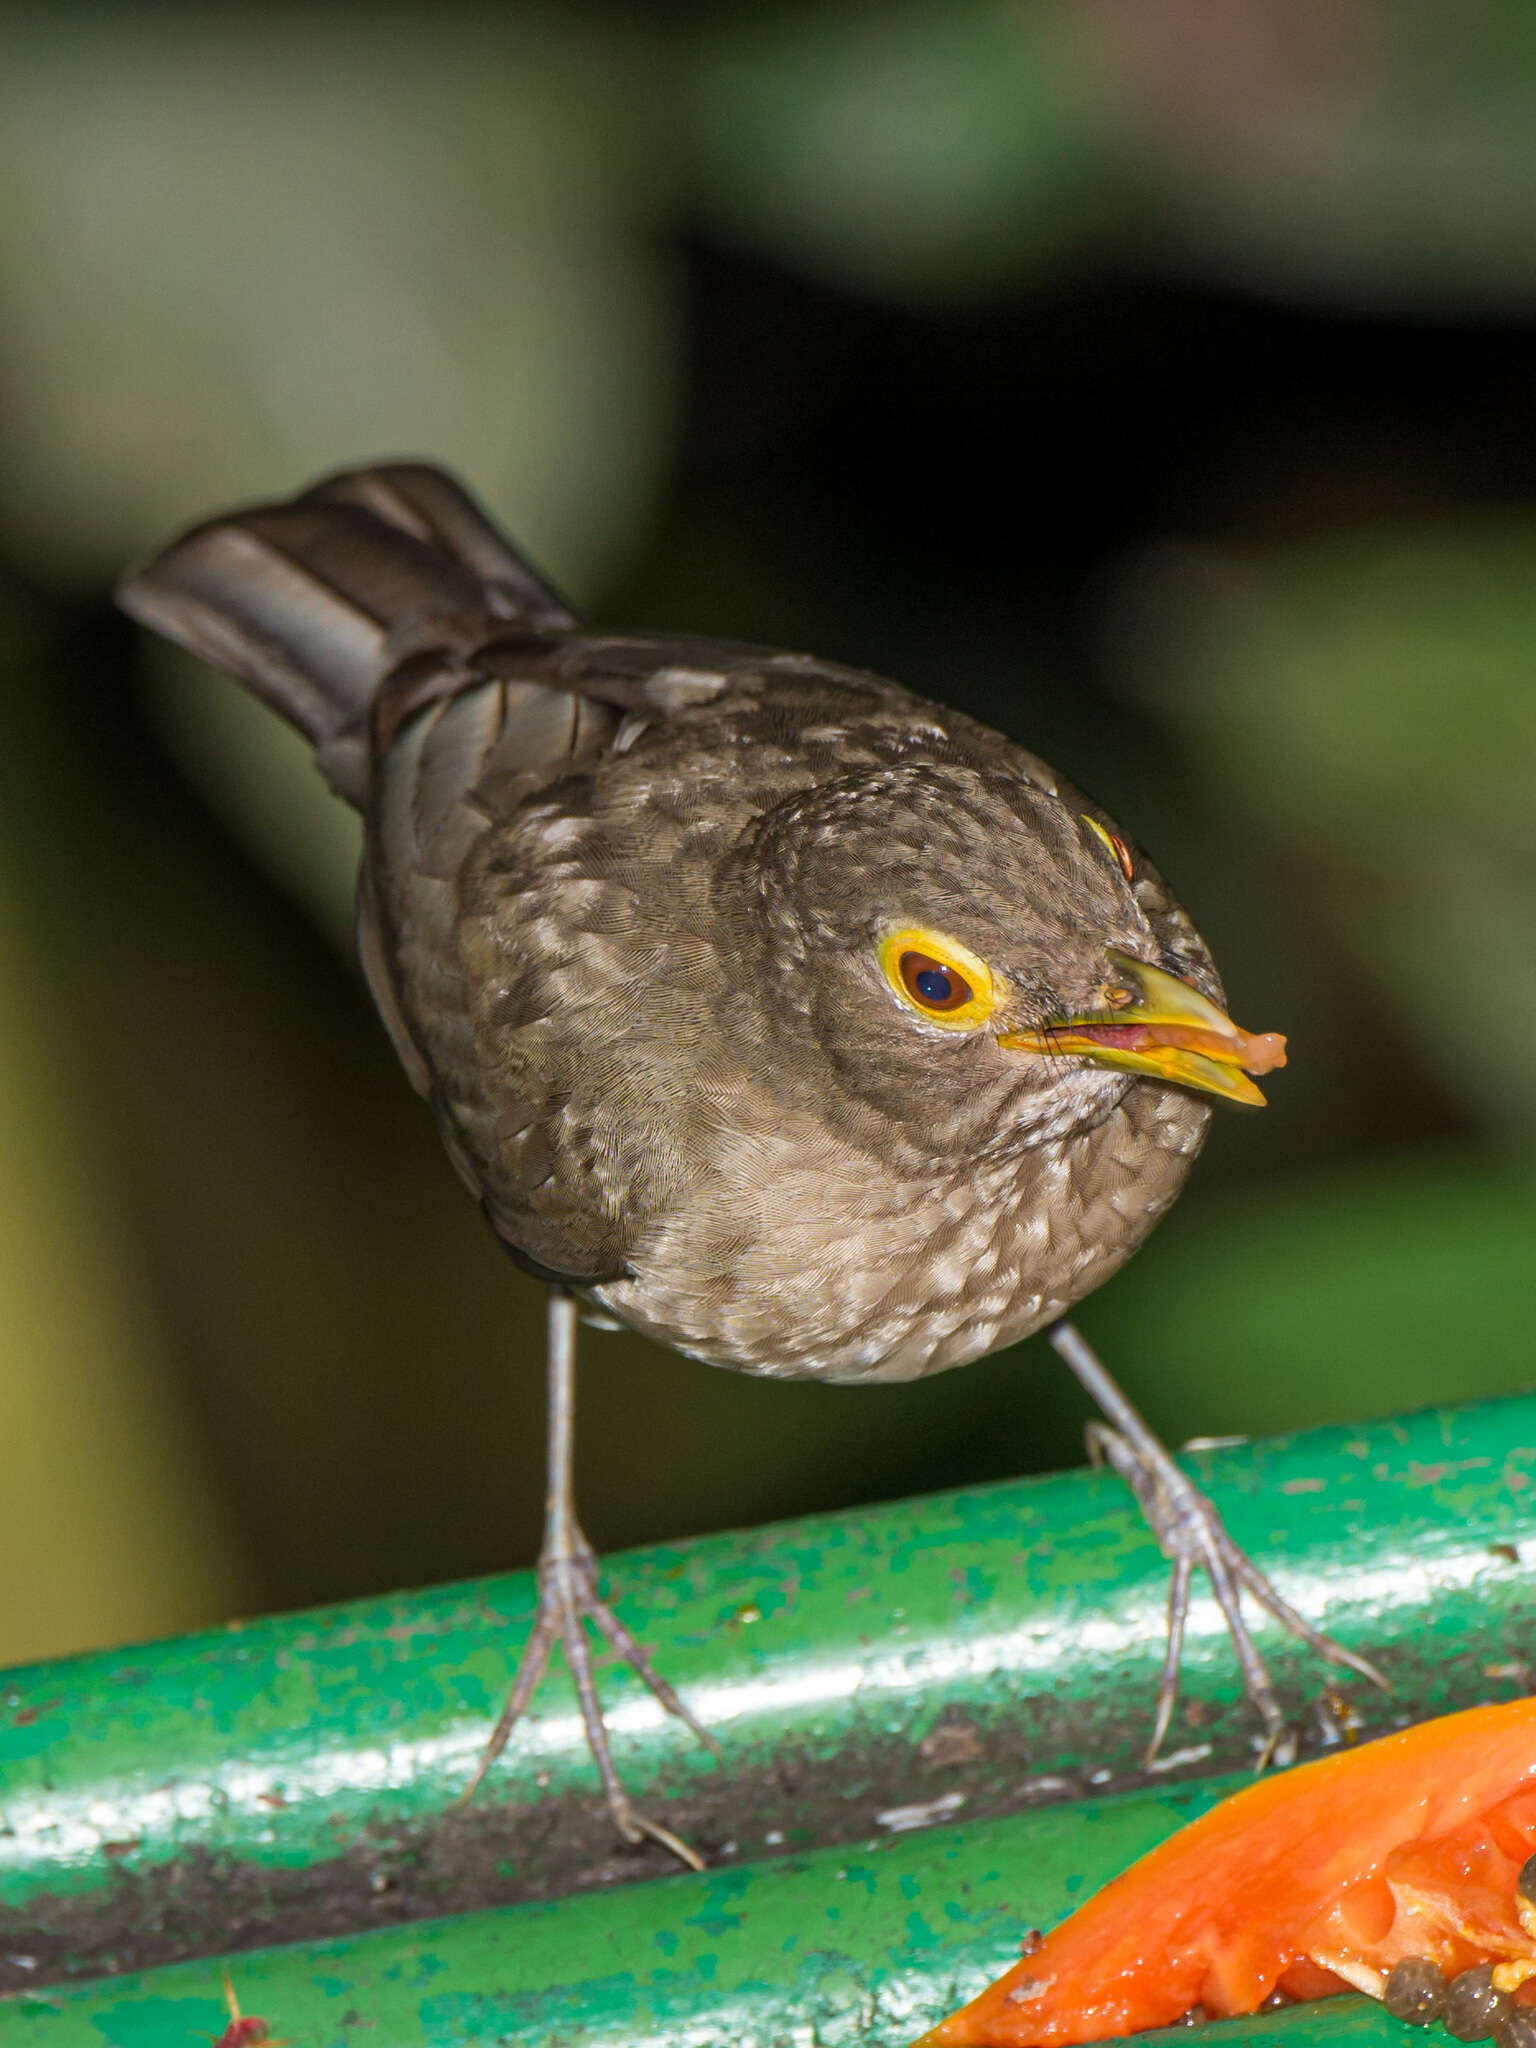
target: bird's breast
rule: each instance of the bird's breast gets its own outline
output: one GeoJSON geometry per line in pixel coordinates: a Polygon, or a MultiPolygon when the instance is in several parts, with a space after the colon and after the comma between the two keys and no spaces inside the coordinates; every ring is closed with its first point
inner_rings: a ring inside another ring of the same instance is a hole
{"type": "Polygon", "coordinates": [[[922,1178],[892,1175],[867,1155],[755,1133],[723,1151],[710,1178],[686,1205],[658,1217],[631,1254],[632,1277],[593,1290],[608,1311],[664,1343],[720,1366],[769,1377],[898,1381],[948,1369],[1021,1339],[1060,1315],[1118,1269],[1175,1199],[1203,1140],[1209,1111],[1183,1091],[1136,1084],[1100,1124],[956,1171],[947,1168],[922,1178]]]}

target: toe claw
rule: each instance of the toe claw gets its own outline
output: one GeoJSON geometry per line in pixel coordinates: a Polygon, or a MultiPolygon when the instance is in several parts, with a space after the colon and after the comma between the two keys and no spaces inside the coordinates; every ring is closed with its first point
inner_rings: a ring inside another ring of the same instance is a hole
{"type": "Polygon", "coordinates": [[[650,1839],[696,1871],[706,1868],[702,1860],[678,1835],[633,1808],[614,1764],[593,1670],[591,1646],[583,1622],[595,1628],[665,1709],[679,1719],[719,1758],[719,1746],[655,1669],[642,1646],[600,1597],[595,1555],[579,1529],[569,1525],[558,1542],[547,1549],[538,1566],[539,1610],[510,1693],[460,1803],[467,1803],[504,1747],[542,1676],[555,1640],[560,1642],[576,1690],[588,1745],[599,1771],[613,1824],[621,1838],[633,1846],[650,1839]]]}
{"type": "Polygon", "coordinates": [[[1243,1590],[1313,1652],[1390,1692],[1390,1683],[1372,1662],[1314,1627],[1286,1601],[1230,1537],[1213,1503],[1179,1467],[1073,1325],[1064,1320],[1051,1327],[1050,1340],[1109,1421],[1088,1424],[1087,1441],[1091,1463],[1108,1465],[1131,1489],[1162,1552],[1172,1565],[1165,1654],[1156,1694],[1152,1739],[1145,1754],[1148,1765],[1154,1761],[1170,1726],[1178,1691],[1179,1665],[1192,1571],[1204,1571],[1225,1621],[1240,1666],[1245,1692],[1264,1725],[1259,1767],[1295,1757],[1295,1741],[1240,1606],[1243,1590]]]}
{"type": "Polygon", "coordinates": [[[670,1830],[632,1808],[627,1808],[627,1821],[621,1823],[618,1814],[614,1815],[615,1825],[625,1840],[635,1844],[647,1838],[669,1852],[694,1872],[702,1873],[708,1868],[703,1858],[685,1841],[670,1830]]]}
{"type": "Polygon", "coordinates": [[[1279,1715],[1277,1708],[1276,1717],[1272,1722],[1266,1717],[1265,1737],[1258,1751],[1254,1767],[1255,1775],[1261,1775],[1273,1765],[1284,1769],[1296,1761],[1297,1741],[1295,1730],[1279,1715]]]}

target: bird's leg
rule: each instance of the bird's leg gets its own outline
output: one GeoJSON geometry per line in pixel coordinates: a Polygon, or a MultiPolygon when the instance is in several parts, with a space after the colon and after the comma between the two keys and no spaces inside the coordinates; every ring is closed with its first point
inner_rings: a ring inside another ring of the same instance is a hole
{"type": "Polygon", "coordinates": [[[551,1286],[547,1302],[548,1436],[545,1529],[537,1570],[539,1610],[506,1702],[464,1797],[470,1798],[503,1748],[544,1672],[554,1643],[559,1642],[576,1688],[588,1744],[602,1779],[608,1808],[616,1830],[627,1843],[652,1839],[696,1871],[705,1868],[699,1856],[674,1833],[638,1812],[631,1803],[615,1766],[600,1704],[584,1622],[592,1624],[668,1712],[682,1720],[717,1756],[718,1746],[652,1665],[641,1645],[599,1596],[596,1557],[576,1518],[574,1496],[575,1379],[578,1309],[575,1297],[564,1287],[551,1286]]]}
{"type": "Polygon", "coordinates": [[[1108,1421],[1087,1426],[1090,1459],[1108,1464],[1130,1487],[1160,1548],[1171,1564],[1165,1658],[1157,1687],[1153,1731],[1144,1761],[1152,1763],[1167,1732],[1178,1693],[1179,1667],[1194,1569],[1205,1571],[1234,1645],[1247,1695],[1261,1716],[1266,1736],[1261,1767],[1290,1746],[1286,1723],[1266,1667],[1240,1607],[1244,1590],[1309,1648],[1390,1691],[1387,1679],[1367,1660],[1317,1629],[1289,1604],[1229,1536],[1213,1503],[1181,1469],[1072,1323],[1064,1318],[1049,1328],[1050,1341],[1108,1421]]]}

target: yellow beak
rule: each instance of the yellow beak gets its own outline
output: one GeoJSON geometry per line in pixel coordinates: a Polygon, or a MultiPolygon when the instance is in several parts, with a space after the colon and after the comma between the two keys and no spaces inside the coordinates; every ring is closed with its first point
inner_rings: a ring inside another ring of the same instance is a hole
{"type": "Polygon", "coordinates": [[[1277,1033],[1248,1034],[1187,983],[1114,947],[1106,952],[1113,971],[1133,992],[1134,1000],[1093,1017],[1072,1018],[998,1036],[1000,1047],[1050,1055],[1081,1057],[1099,1064],[1210,1092],[1239,1103],[1262,1107],[1266,1098],[1247,1075],[1264,1073],[1286,1064],[1285,1037],[1277,1033]]]}

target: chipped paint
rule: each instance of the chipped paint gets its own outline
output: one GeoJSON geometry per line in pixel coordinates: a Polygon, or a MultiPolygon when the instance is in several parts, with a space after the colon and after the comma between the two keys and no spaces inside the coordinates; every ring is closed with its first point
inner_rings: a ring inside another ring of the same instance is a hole
{"type": "MultiPolygon", "coordinates": [[[[622,1673],[606,1677],[620,1762],[634,1791],[725,1866],[699,1879],[665,1878],[666,1858],[613,1841],[562,1676],[553,1674],[480,1801],[457,1805],[533,1610],[527,1574],[292,1617],[5,1674],[0,1680],[0,1971],[17,1995],[0,2006],[0,2038],[139,2043],[218,2034],[218,1964],[263,1942],[311,1941],[282,1961],[247,1953],[236,1974],[246,2008],[314,2048],[347,2038],[399,1990],[384,2040],[896,2041],[1094,1880],[1111,1815],[1138,1810],[1167,1819],[1197,1793],[1177,1780],[1250,1761],[1254,1731],[1214,1609],[1197,1602],[1165,1774],[1149,1781],[1139,1767],[1161,1644],[1165,1566],[1117,1481],[1085,1472],[797,1523],[610,1560],[619,1611],[722,1739],[718,1770],[622,1673]],[[41,1989],[49,1980],[169,1963],[101,1991],[41,1989]],[[558,2001],[591,2004],[593,2032],[547,2031],[558,2001]],[[1103,1796],[1141,1784],[1145,1808],[1103,1796]]],[[[1524,1687],[1536,1597],[1520,1563],[1536,1449],[1536,1402],[1528,1398],[1204,1451],[1189,1461],[1244,1541],[1299,1606],[1387,1664],[1398,1690],[1390,1701],[1352,1683],[1312,1709],[1319,1668],[1259,1629],[1311,1748],[1524,1687]]]]}

